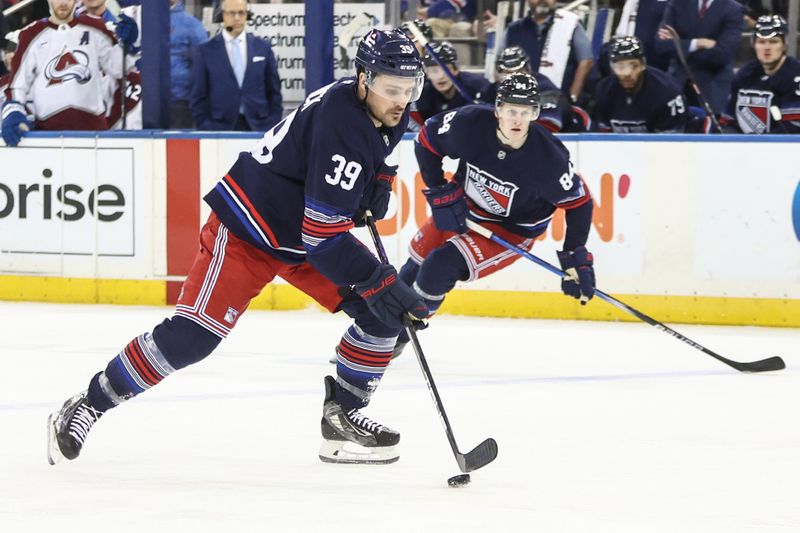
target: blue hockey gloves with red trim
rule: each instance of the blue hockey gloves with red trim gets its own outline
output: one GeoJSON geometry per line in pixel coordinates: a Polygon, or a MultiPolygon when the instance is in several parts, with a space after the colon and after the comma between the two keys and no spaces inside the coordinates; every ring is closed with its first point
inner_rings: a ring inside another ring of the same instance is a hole
{"type": "Polygon", "coordinates": [[[118,38],[127,50],[132,51],[139,34],[138,26],[135,20],[131,17],[121,13],[115,28],[115,32],[118,38]]]}
{"type": "Polygon", "coordinates": [[[2,107],[2,137],[7,146],[17,146],[22,138],[31,128],[30,122],[27,119],[24,106],[16,101],[10,100],[2,107]]]}
{"type": "Polygon", "coordinates": [[[372,313],[376,315],[381,322],[390,327],[398,329],[404,327],[407,317],[418,322],[428,317],[428,309],[419,294],[399,279],[395,268],[388,264],[382,264],[377,266],[372,275],[366,280],[355,285],[356,292],[364,299],[372,313]]]}
{"type": "Polygon", "coordinates": [[[573,251],[563,251],[557,252],[557,254],[561,267],[568,275],[562,278],[561,289],[565,294],[579,300],[583,306],[594,296],[595,282],[595,275],[593,267],[593,256],[584,246],[580,246],[573,251]]]}
{"type": "Polygon", "coordinates": [[[381,166],[375,176],[374,180],[368,185],[363,194],[358,209],[353,217],[356,227],[365,226],[364,215],[367,210],[371,212],[374,220],[381,220],[386,216],[393,184],[397,173],[397,165],[391,166],[384,163],[381,166]]]}
{"type": "Polygon", "coordinates": [[[455,182],[449,182],[444,185],[429,188],[422,191],[431,208],[434,224],[439,230],[460,233],[465,233],[467,229],[466,221],[468,210],[464,189],[455,182]]]}

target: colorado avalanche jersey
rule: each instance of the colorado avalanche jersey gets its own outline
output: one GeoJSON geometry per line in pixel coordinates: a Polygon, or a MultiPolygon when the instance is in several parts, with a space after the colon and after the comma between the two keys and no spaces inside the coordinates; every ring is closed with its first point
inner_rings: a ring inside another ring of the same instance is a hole
{"type": "MultiPolygon", "coordinates": [[[[565,122],[564,118],[567,111],[562,103],[563,98],[563,93],[549,78],[542,74],[533,72],[532,76],[536,79],[541,97],[541,110],[540,115],[537,121],[551,131],[556,132],[561,131],[565,122]]],[[[477,97],[480,101],[494,106],[497,94],[498,82],[493,82],[484,89],[477,97]]]]}
{"type": "Polygon", "coordinates": [[[770,76],[766,75],[760,63],[756,60],[752,60],[741,67],[732,81],[730,98],[721,119],[722,126],[729,131],[748,133],[800,133],[800,61],[792,57],[786,57],[785,62],[777,72],[770,76]],[[782,116],[780,123],[776,124],[770,112],[770,107],[778,107],[782,116]]]}
{"type": "MultiPolygon", "coordinates": [[[[457,108],[474,102],[472,100],[468,101],[460,92],[456,91],[453,97],[448,99],[433,86],[429,80],[426,80],[422,93],[415,106],[417,111],[423,120],[426,120],[432,116],[440,112],[457,108]]],[[[487,79],[479,74],[467,72],[459,72],[456,77],[468,92],[473,96],[473,100],[483,91],[485,90],[489,83],[487,79]]]]}
{"type": "Polygon", "coordinates": [[[104,73],[118,80],[122,72],[122,50],[116,44],[116,38],[98,18],[79,17],[66,24],[56,25],[47,19],[37,20],[22,30],[19,36],[19,45],[12,64],[12,79],[6,95],[8,100],[18,101],[34,113],[36,129],[55,130],[106,129],[103,77],[104,73]]]}
{"type": "Polygon", "coordinates": [[[557,207],[567,209],[567,235],[564,248],[570,250],[585,243],[591,222],[592,202],[590,194],[582,180],[575,172],[567,148],[543,126],[532,123],[526,140],[520,148],[513,149],[501,143],[497,136],[497,122],[493,107],[482,105],[468,105],[455,110],[437,115],[428,120],[418,135],[415,151],[423,178],[428,187],[445,184],[441,160],[446,156],[460,161],[454,179],[464,188],[469,204],[469,218],[477,222],[495,223],[512,232],[527,237],[536,237],[545,231],[557,207]]]}
{"type": "Polygon", "coordinates": [[[243,152],[228,173],[204,198],[223,223],[238,237],[288,263],[308,261],[324,275],[339,285],[350,285],[368,278],[379,262],[349,231],[354,227],[353,217],[365,190],[373,181],[377,171],[401,139],[408,120],[408,108],[397,126],[376,128],[357,96],[355,79],[345,78],[311,93],[302,105],[269,130],[250,152],[243,152]]]}
{"type": "Polygon", "coordinates": [[[595,120],[600,131],[623,133],[645,133],[684,132],[690,117],[685,100],[681,90],[668,74],[652,67],[646,67],[642,84],[639,90],[634,94],[627,92],[613,74],[603,79],[599,82],[595,92],[595,120]]]}

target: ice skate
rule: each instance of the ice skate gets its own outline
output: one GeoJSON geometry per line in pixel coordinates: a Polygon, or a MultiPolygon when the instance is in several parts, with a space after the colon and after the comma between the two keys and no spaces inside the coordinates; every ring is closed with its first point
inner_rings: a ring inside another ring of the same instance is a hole
{"type": "Polygon", "coordinates": [[[396,448],[400,438],[399,433],[370,419],[355,409],[345,411],[335,398],[335,378],[326,375],[325,380],[326,391],[321,422],[321,429],[323,440],[319,452],[320,459],[324,462],[354,464],[386,464],[395,462],[400,458],[396,448]]]}
{"type": "Polygon", "coordinates": [[[64,458],[71,460],[78,457],[87,435],[96,421],[102,416],[103,412],[97,410],[88,404],[87,397],[88,392],[84,391],[66,401],[60,410],[53,412],[48,418],[48,461],[50,465],[54,465],[64,458]]]}

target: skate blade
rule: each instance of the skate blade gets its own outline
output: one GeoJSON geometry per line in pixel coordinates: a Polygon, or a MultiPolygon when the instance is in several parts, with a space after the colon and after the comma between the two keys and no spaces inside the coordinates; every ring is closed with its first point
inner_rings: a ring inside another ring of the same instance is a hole
{"type": "Polygon", "coordinates": [[[49,465],[54,465],[61,461],[64,457],[59,448],[56,436],[57,432],[56,429],[56,425],[58,412],[55,412],[49,415],[47,423],[48,442],[47,457],[49,465]]]}
{"type": "Polygon", "coordinates": [[[333,441],[323,439],[319,452],[319,456],[320,460],[326,463],[349,464],[390,464],[399,460],[399,453],[396,446],[372,447],[365,447],[349,441],[333,441]]]}

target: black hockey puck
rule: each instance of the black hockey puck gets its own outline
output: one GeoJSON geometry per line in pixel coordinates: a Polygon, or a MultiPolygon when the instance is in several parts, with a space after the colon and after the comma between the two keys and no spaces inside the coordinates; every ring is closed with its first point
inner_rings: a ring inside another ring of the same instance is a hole
{"type": "Polygon", "coordinates": [[[461,474],[449,478],[447,481],[449,487],[453,488],[464,487],[470,483],[471,479],[469,474],[461,474]]]}

